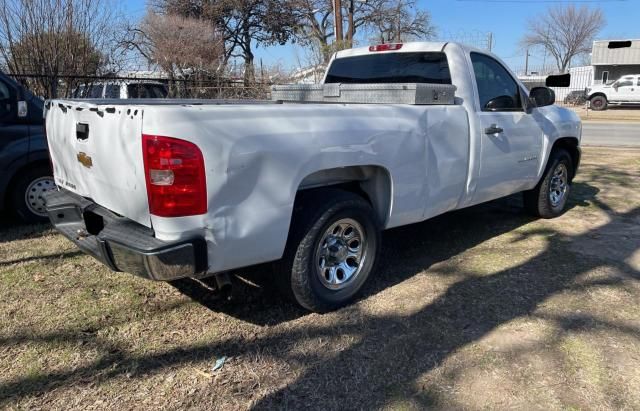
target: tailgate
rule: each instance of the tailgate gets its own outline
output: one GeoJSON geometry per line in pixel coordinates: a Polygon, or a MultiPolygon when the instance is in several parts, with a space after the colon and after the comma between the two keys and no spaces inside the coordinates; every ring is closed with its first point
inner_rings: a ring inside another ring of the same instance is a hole
{"type": "Polygon", "coordinates": [[[63,100],[53,100],[49,102],[46,117],[46,132],[56,183],[68,190],[87,198],[112,211],[146,226],[151,226],[148,204],[142,150],[142,125],[143,111],[141,107],[122,105],[99,105],[94,103],[63,100]]]}

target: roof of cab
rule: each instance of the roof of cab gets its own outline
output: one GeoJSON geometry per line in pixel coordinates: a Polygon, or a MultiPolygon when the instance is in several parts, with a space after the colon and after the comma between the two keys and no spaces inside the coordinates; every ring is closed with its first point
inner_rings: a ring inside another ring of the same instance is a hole
{"type": "MultiPolygon", "coordinates": [[[[375,53],[391,53],[414,52],[435,52],[442,51],[443,48],[448,42],[409,42],[407,43],[402,43],[402,48],[398,50],[382,51],[375,53]]],[[[336,53],[335,58],[341,58],[362,55],[373,53],[369,50],[369,46],[342,50],[336,53]]]]}

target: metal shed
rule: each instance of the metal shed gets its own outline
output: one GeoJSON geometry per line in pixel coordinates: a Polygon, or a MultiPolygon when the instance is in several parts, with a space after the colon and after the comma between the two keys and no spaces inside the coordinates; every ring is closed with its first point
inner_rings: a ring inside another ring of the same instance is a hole
{"type": "Polygon", "coordinates": [[[592,57],[592,64],[594,68],[594,84],[611,83],[622,76],[632,74],[640,74],[640,39],[627,39],[625,40],[598,40],[593,42],[592,57]]]}

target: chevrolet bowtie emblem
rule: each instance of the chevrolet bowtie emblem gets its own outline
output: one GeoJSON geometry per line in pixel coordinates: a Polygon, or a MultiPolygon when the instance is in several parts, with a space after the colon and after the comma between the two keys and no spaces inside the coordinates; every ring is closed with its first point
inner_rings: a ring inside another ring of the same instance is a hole
{"type": "Polygon", "coordinates": [[[85,153],[80,151],[77,155],[77,159],[81,164],[87,168],[91,168],[93,164],[92,163],[92,158],[85,153]]]}

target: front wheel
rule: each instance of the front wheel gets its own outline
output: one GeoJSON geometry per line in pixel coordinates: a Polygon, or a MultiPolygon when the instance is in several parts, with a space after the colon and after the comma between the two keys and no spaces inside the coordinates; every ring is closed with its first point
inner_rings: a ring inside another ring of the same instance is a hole
{"type": "Polygon", "coordinates": [[[563,149],[555,149],[551,154],[544,175],[534,189],[524,192],[524,204],[526,209],[534,216],[545,218],[552,218],[561,215],[565,210],[571,187],[571,181],[574,171],[571,157],[567,151],[563,149]]]}
{"type": "Polygon", "coordinates": [[[276,265],[277,280],[282,291],[291,297],[303,307],[315,312],[327,312],[348,304],[362,288],[373,269],[380,244],[380,232],[376,216],[371,206],[362,198],[349,192],[335,189],[324,189],[305,194],[300,200],[299,209],[295,212],[290,236],[283,260],[276,265]]]}

